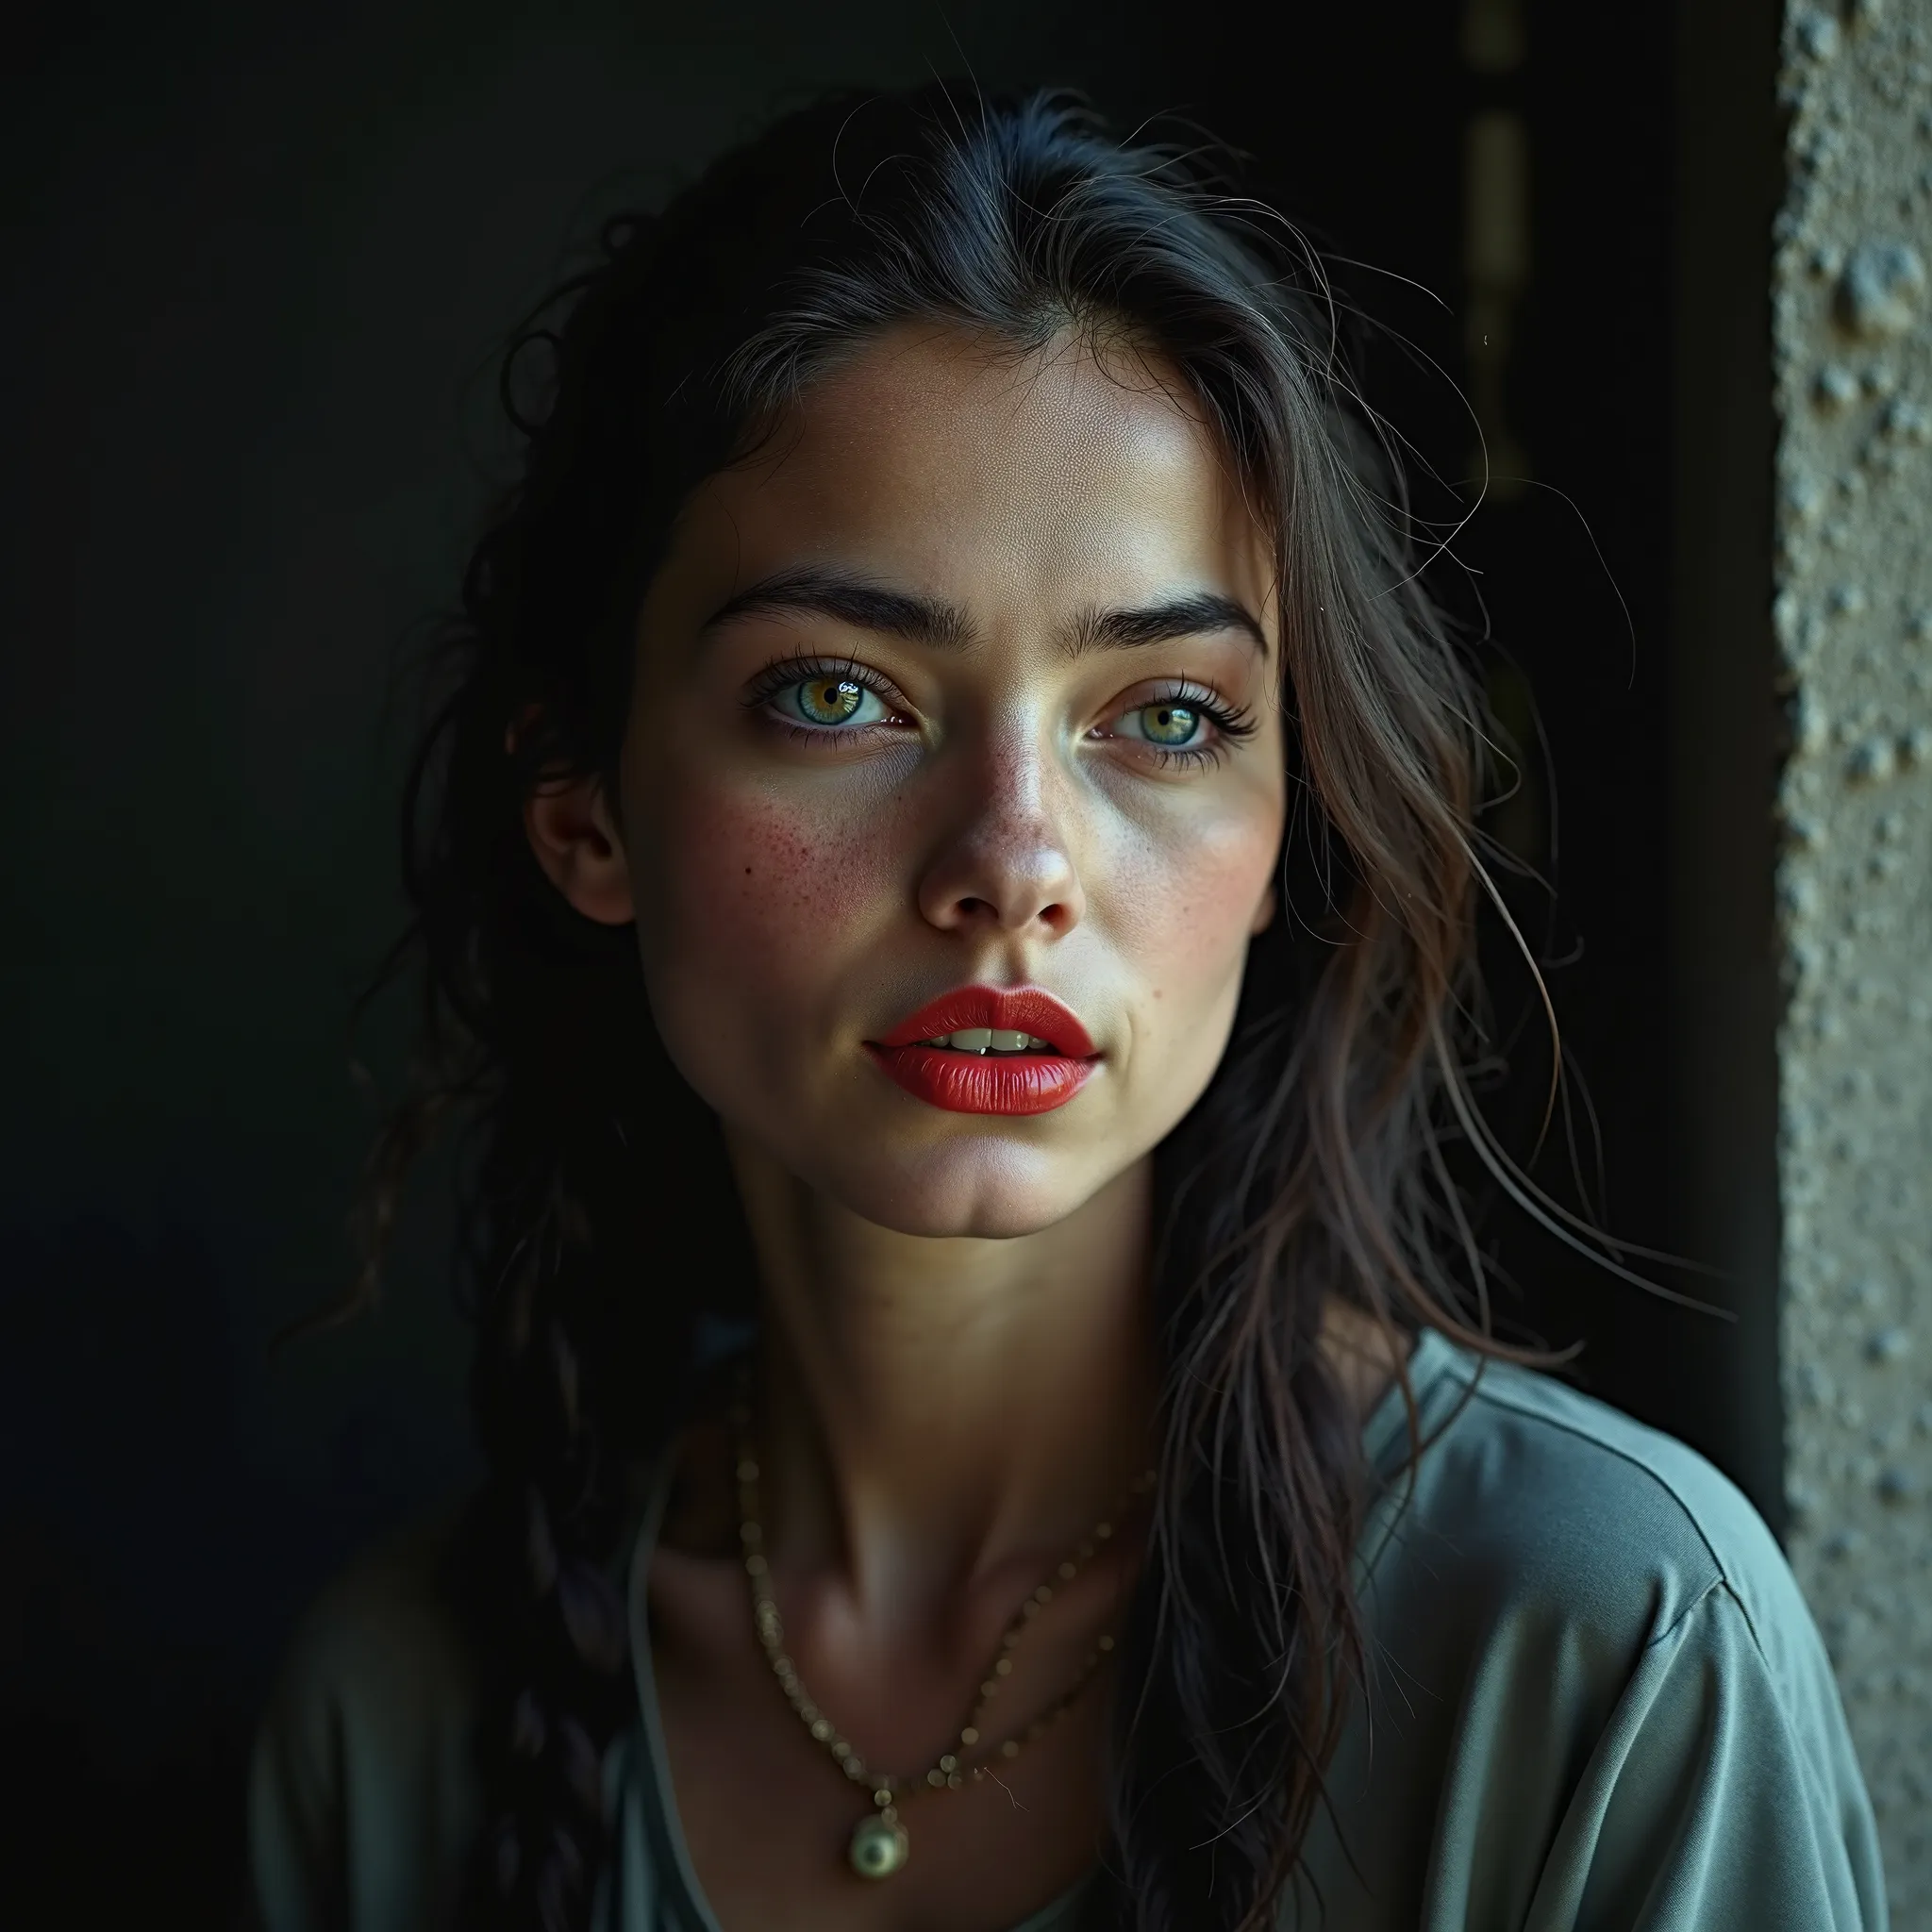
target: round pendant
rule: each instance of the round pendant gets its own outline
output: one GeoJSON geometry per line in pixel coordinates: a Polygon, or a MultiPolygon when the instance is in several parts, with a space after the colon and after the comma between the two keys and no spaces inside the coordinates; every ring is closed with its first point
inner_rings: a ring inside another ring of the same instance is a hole
{"type": "Polygon", "coordinates": [[[848,1849],[848,1860],[856,1874],[874,1880],[890,1877],[904,1867],[909,1856],[909,1837],[905,1826],[891,1813],[879,1813],[863,1819],[853,1831],[848,1849]]]}

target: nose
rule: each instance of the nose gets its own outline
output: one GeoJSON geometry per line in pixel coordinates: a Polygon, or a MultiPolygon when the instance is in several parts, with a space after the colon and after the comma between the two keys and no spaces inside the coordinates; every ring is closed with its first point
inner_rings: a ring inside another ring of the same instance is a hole
{"type": "Polygon", "coordinates": [[[1060,939],[1081,922],[1085,903],[1068,833],[1074,808],[1050,747],[1031,741],[1025,728],[1016,724],[1000,728],[977,748],[960,747],[957,818],[919,881],[918,908],[930,925],[951,932],[999,931],[1038,939],[1060,939]]]}

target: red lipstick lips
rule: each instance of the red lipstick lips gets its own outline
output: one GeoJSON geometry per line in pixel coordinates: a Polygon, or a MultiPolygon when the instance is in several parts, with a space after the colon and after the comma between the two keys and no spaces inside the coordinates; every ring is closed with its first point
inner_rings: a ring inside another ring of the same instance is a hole
{"type": "Polygon", "coordinates": [[[1097,1061],[1091,1038],[1075,1015],[1060,1002],[1037,988],[965,987],[942,995],[907,1018],[880,1041],[866,1043],[876,1064],[908,1094],[949,1111],[1018,1116],[1048,1112],[1069,1102],[1086,1082],[1097,1061]],[[1001,1051],[929,1045],[934,1040],[981,1029],[1020,1034],[1046,1043],[1046,1050],[1001,1051]]]}

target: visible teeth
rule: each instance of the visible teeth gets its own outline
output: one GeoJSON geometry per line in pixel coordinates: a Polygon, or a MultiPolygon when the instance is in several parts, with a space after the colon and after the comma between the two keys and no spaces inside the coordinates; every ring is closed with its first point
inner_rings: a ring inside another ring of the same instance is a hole
{"type": "Polygon", "coordinates": [[[1049,1041],[1015,1029],[993,1029],[981,1027],[961,1029],[949,1035],[933,1038],[922,1042],[927,1046],[978,1054],[994,1053],[1051,1053],[1056,1051],[1049,1041]]]}

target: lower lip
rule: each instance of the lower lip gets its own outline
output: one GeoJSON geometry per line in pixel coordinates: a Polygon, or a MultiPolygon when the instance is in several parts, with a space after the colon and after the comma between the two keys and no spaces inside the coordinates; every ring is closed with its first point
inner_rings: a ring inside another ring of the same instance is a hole
{"type": "Polygon", "coordinates": [[[1071,1101],[1089,1078],[1096,1061],[1049,1054],[984,1055],[920,1045],[888,1047],[872,1044],[868,1049],[880,1068],[911,1096],[946,1110],[983,1115],[1027,1116],[1052,1111],[1071,1101]]]}

